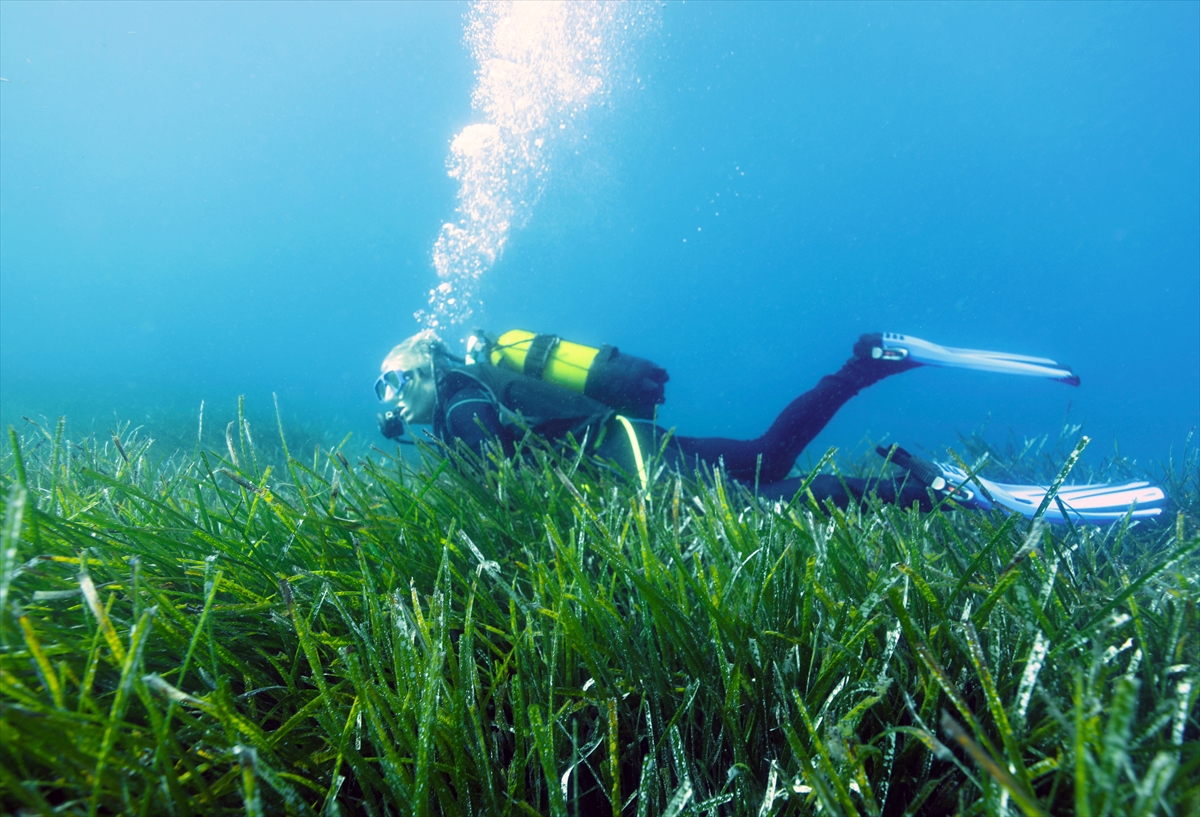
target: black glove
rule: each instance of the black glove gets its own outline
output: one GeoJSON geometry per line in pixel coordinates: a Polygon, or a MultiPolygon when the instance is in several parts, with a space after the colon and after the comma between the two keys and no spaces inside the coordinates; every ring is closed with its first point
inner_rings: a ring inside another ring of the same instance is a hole
{"type": "Polygon", "coordinates": [[[383,436],[388,439],[397,440],[403,436],[405,430],[403,420],[398,412],[394,410],[390,410],[385,413],[381,413],[377,414],[377,420],[380,431],[383,436]]]}

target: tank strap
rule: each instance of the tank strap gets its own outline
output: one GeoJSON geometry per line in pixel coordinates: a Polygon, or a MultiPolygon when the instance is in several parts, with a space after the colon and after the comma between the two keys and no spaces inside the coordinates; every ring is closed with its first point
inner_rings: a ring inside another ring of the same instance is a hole
{"type": "Polygon", "coordinates": [[[537,379],[542,379],[546,367],[552,354],[560,339],[557,335],[539,334],[531,341],[529,349],[526,355],[522,374],[537,379]]]}
{"type": "Polygon", "coordinates": [[[628,436],[640,482],[643,490],[646,490],[648,486],[648,478],[642,453],[640,443],[635,430],[631,422],[622,415],[618,414],[614,416],[623,426],[628,436]]]}

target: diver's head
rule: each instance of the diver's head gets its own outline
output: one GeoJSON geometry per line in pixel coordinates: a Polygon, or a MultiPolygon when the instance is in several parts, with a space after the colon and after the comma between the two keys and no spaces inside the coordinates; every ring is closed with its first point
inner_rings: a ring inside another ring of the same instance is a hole
{"type": "Polygon", "coordinates": [[[408,338],[393,348],[381,365],[381,374],[374,385],[380,402],[397,405],[402,419],[411,424],[427,424],[432,422],[436,404],[436,391],[435,368],[439,359],[445,354],[441,340],[433,330],[426,329],[408,338]]]}

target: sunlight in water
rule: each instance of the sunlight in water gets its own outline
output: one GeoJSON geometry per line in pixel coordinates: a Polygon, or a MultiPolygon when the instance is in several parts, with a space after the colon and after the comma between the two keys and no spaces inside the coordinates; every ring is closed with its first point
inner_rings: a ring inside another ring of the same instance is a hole
{"type": "Polygon", "coordinates": [[[465,127],[452,141],[447,162],[449,176],[459,182],[455,220],[444,224],[433,248],[433,263],[439,282],[430,292],[428,306],[415,317],[431,329],[467,320],[476,305],[479,280],[503,253],[511,230],[524,224],[546,183],[555,142],[572,136],[574,120],[610,90],[611,73],[627,38],[656,8],[648,4],[481,0],[472,5],[465,22],[465,40],[479,66],[471,102],[484,121],[465,127]]]}

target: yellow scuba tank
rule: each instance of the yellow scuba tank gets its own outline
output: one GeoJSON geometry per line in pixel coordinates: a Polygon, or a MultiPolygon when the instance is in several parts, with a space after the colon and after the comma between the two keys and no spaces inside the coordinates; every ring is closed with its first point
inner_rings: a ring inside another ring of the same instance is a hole
{"type": "Polygon", "coordinates": [[[654,417],[656,406],[665,400],[665,383],[670,379],[665,369],[647,360],[620,353],[616,347],[605,345],[598,348],[563,340],[554,335],[538,334],[523,330],[510,330],[492,342],[483,332],[477,332],[468,343],[469,360],[487,363],[579,392],[631,417],[649,419],[654,417]]]}

